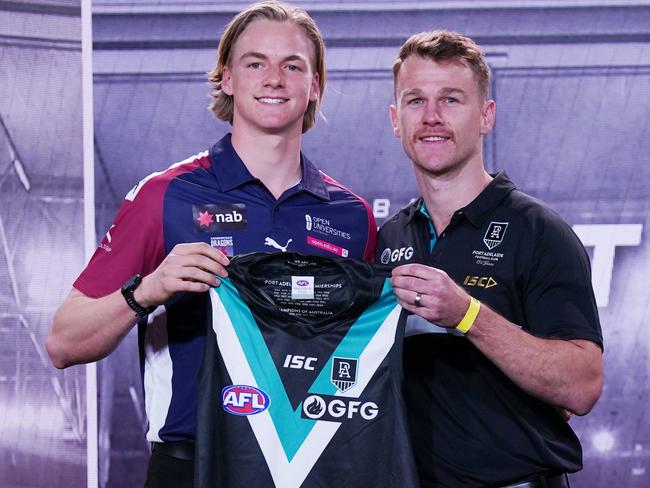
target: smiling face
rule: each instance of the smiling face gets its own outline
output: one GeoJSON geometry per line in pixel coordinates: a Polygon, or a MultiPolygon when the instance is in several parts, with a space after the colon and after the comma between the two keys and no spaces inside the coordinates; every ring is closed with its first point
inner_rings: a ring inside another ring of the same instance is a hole
{"type": "Polygon", "coordinates": [[[396,104],[390,107],[390,114],[395,135],[400,138],[404,149],[418,171],[437,177],[457,174],[468,165],[475,165],[483,169],[482,152],[482,136],[490,131],[494,123],[495,102],[484,100],[472,70],[461,60],[439,62],[412,54],[403,61],[396,82],[396,104]]]}
{"type": "Polygon", "coordinates": [[[259,133],[297,135],[302,133],[303,117],[310,101],[317,101],[319,96],[319,77],[314,68],[314,47],[302,28],[289,21],[280,22],[263,19],[252,21],[238,38],[233,47],[228,66],[224,67],[221,89],[227,94],[233,96],[234,103],[232,124],[233,132],[248,131],[252,134],[259,133]]]}

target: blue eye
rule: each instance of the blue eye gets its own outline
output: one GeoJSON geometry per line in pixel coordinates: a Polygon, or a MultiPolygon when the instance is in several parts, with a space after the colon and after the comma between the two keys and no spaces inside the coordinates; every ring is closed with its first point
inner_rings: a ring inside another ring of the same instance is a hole
{"type": "Polygon", "coordinates": [[[253,62],[249,64],[248,67],[253,69],[257,69],[261,68],[261,63],[257,62],[253,62]]]}
{"type": "Polygon", "coordinates": [[[423,103],[423,100],[420,98],[414,98],[407,100],[407,104],[410,105],[417,105],[423,103]]]}
{"type": "Polygon", "coordinates": [[[449,104],[453,104],[458,103],[458,99],[457,99],[453,97],[446,97],[445,100],[446,103],[449,104]]]}

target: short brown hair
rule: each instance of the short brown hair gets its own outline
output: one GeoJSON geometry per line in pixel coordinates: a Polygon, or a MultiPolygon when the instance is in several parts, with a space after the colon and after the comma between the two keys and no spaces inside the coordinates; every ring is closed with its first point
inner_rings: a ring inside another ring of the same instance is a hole
{"type": "Polygon", "coordinates": [[[232,124],[234,103],[233,96],[225,94],[221,88],[224,67],[228,66],[234,44],[250,23],[254,21],[263,19],[281,22],[290,21],[303,29],[308,39],[313,43],[315,55],[313,70],[319,75],[319,98],[315,101],[310,101],[304,115],[302,129],[303,133],[313,126],[316,120],[316,111],[321,102],[326,83],[325,46],[321,33],[314,21],[304,9],[295,7],[282,2],[272,1],[264,1],[252,5],[234,17],[227,26],[218,46],[216,67],[208,73],[208,79],[212,88],[210,95],[213,99],[209,107],[216,117],[232,124]]]}
{"type": "Polygon", "coordinates": [[[489,90],[490,74],[489,68],[486,62],[483,50],[470,38],[463,36],[456,32],[443,30],[434,30],[436,31],[423,32],[413,35],[402,45],[398,57],[393,64],[392,70],[395,87],[397,86],[397,78],[402,64],[411,54],[436,61],[464,61],[474,74],[481,94],[487,99],[489,90]]]}

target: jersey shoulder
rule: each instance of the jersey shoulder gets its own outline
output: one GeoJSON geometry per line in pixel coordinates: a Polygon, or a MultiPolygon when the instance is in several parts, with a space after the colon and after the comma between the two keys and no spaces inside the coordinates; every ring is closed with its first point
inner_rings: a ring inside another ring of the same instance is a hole
{"type": "Polygon", "coordinates": [[[538,199],[518,190],[514,190],[509,195],[505,203],[514,214],[519,217],[521,224],[528,228],[531,236],[539,242],[543,242],[554,241],[558,239],[575,243],[579,242],[570,224],[555,210],[546,203],[538,199]]]}
{"type": "Polygon", "coordinates": [[[164,191],[171,181],[185,173],[192,172],[202,168],[207,168],[211,166],[211,162],[208,151],[203,151],[181,161],[174,163],[164,170],[152,173],[141,180],[126,194],[125,200],[132,202],[141,194],[160,193],[164,191]]]}

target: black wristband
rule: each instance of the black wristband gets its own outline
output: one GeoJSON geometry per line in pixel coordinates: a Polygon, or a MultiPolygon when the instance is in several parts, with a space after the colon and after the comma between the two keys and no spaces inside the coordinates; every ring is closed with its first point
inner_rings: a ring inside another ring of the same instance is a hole
{"type": "Polygon", "coordinates": [[[134,292],[141,283],[143,278],[139,273],[129,278],[124,284],[121,289],[122,294],[130,308],[136,313],[136,317],[140,319],[145,317],[155,310],[156,306],[146,307],[139,304],[135,299],[134,292]]]}

